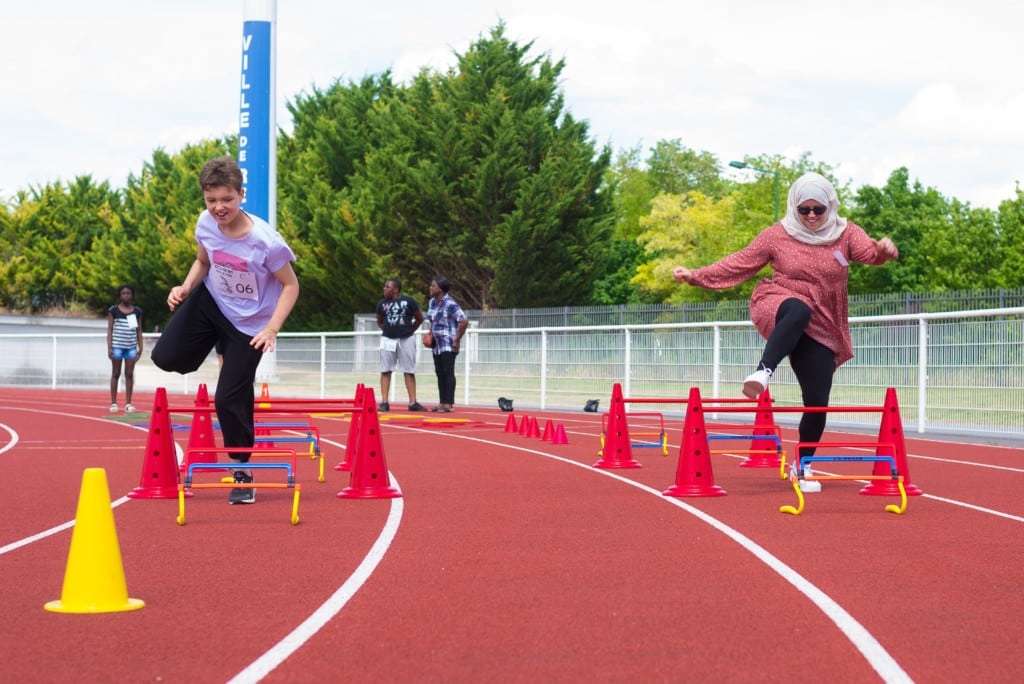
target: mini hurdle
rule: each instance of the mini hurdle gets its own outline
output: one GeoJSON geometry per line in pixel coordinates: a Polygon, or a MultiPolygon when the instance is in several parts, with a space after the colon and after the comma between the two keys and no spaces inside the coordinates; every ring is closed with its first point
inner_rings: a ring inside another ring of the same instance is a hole
{"type": "MultiPolygon", "coordinates": [[[[254,443],[252,447],[233,447],[234,452],[247,451],[258,453],[273,449],[277,443],[308,443],[311,460],[319,460],[318,469],[318,482],[325,482],[324,467],[324,456],[319,446],[320,442],[319,430],[309,422],[274,422],[268,423],[256,421],[254,425],[255,431],[254,443]],[[290,427],[306,430],[306,435],[281,436],[275,437],[270,434],[272,430],[285,430],[290,427]]],[[[189,466],[195,463],[211,463],[215,461],[216,446],[212,426],[212,417],[216,412],[216,408],[208,404],[197,403],[194,407],[170,407],[166,410],[171,414],[193,413],[192,428],[189,434],[188,444],[185,450],[186,456],[178,469],[182,472],[186,472],[189,466]]],[[[256,414],[281,413],[280,409],[274,412],[271,408],[257,406],[253,409],[256,414]]],[[[351,411],[359,409],[344,409],[351,411]]]]}
{"type": "MultiPolygon", "coordinates": [[[[659,430],[656,432],[639,432],[633,431],[630,433],[631,437],[646,436],[657,436],[657,441],[641,441],[637,442],[631,441],[630,447],[635,448],[660,448],[663,456],[668,457],[668,449],[667,434],[665,428],[664,414],[659,412],[629,412],[625,414],[627,418],[632,417],[650,417],[657,418],[659,422],[659,430]]],[[[603,451],[605,444],[605,439],[609,414],[605,412],[602,416],[601,451],[597,452],[600,456],[603,451]]]]}
{"type": "Polygon", "coordinates": [[[879,453],[872,456],[828,455],[799,456],[795,462],[797,472],[789,478],[798,498],[797,506],[784,505],[779,508],[780,512],[793,515],[800,515],[805,507],[805,498],[799,486],[799,480],[817,481],[830,480],[879,481],[888,480],[894,482],[900,498],[900,505],[887,505],[884,511],[901,515],[907,510],[907,495],[903,476],[899,473],[895,457],[891,455],[881,455],[881,451],[895,452],[895,444],[880,442],[810,442],[797,444],[796,453],[800,454],[802,448],[875,448],[879,453]],[[890,474],[852,475],[839,475],[805,474],[806,465],[816,462],[866,462],[886,464],[890,474]]]}
{"type": "MultiPolygon", "coordinates": [[[[298,510],[301,486],[295,482],[295,469],[296,455],[294,449],[267,449],[262,451],[260,455],[285,455],[290,457],[291,463],[216,462],[212,463],[193,463],[189,466],[185,478],[178,486],[178,499],[179,507],[176,521],[179,526],[185,526],[185,508],[186,490],[203,489],[228,489],[239,488],[262,489],[277,489],[292,488],[294,492],[290,520],[293,525],[297,525],[299,521],[298,510]],[[220,471],[225,469],[237,470],[241,469],[258,470],[285,470],[287,479],[285,483],[263,482],[241,483],[219,481],[215,482],[197,483],[193,481],[196,470],[213,470],[220,471]]],[[[205,450],[217,453],[235,453],[240,450],[235,447],[226,447],[212,448],[206,447],[205,450]]]]}
{"type": "Polygon", "coordinates": [[[318,482],[322,483],[326,481],[324,469],[324,456],[320,447],[320,433],[318,428],[311,423],[311,422],[256,422],[255,429],[254,447],[261,450],[274,447],[278,443],[303,443],[308,444],[308,452],[312,460],[318,460],[318,482]],[[275,431],[294,432],[298,430],[306,430],[305,436],[292,435],[275,437],[270,434],[275,431]]]}

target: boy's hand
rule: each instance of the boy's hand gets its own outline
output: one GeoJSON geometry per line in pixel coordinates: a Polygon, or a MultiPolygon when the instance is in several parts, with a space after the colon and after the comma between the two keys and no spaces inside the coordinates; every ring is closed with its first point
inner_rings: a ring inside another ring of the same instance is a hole
{"type": "Polygon", "coordinates": [[[186,299],[187,299],[190,293],[184,286],[176,286],[171,289],[167,299],[167,303],[170,311],[174,311],[177,306],[186,299]]]}
{"type": "Polygon", "coordinates": [[[257,349],[267,353],[273,352],[275,348],[277,333],[274,329],[268,326],[255,335],[250,341],[250,345],[257,349]]]}

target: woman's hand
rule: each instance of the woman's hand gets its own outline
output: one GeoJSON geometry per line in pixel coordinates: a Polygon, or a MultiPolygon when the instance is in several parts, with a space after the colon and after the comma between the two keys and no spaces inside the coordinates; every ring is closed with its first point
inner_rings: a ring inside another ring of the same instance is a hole
{"type": "Polygon", "coordinates": [[[677,282],[683,282],[690,283],[690,278],[692,271],[682,266],[677,266],[672,273],[673,279],[677,282]]]}
{"type": "Polygon", "coordinates": [[[876,243],[879,252],[891,260],[896,260],[900,256],[897,248],[893,242],[889,237],[884,237],[876,243]]]}

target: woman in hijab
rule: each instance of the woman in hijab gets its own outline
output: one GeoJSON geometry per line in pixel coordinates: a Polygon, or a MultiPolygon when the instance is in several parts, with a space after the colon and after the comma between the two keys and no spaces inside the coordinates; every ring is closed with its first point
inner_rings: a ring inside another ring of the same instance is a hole
{"type": "MultiPolygon", "coordinates": [[[[693,270],[680,266],[673,270],[674,280],[709,289],[727,289],[752,278],[768,264],[775,273],[759,282],[752,293],[750,307],[752,321],[767,342],[756,370],[744,380],[743,395],[755,399],[765,390],[778,364],[787,356],[801,389],[803,404],[808,407],[828,406],[834,370],[854,356],[849,328],[847,280],[850,262],[878,265],[899,257],[897,248],[888,236],[876,241],[861,228],[838,215],[839,201],[833,185],[817,172],[801,176],[789,189],[786,215],[780,222],[764,230],[746,247],[710,265],[693,270]]],[[[825,429],[826,413],[803,413],[799,426],[800,442],[818,442],[825,429]]],[[[813,455],[810,448],[799,456],[813,455]]]]}

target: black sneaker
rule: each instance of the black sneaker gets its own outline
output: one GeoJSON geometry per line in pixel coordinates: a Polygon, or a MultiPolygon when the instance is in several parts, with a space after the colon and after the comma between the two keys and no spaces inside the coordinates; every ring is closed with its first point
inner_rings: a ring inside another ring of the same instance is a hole
{"type": "Polygon", "coordinates": [[[388,402],[381,402],[378,406],[378,411],[382,412],[386,412],[390,410],[390,407],[388,402]]]}
{"type": "MultiPolygon", "coordinates": [[[[255,489],[246,487],[248,488],[232,488],[229,494],[229,504],[251,504],[255,503],[255,489]]],[[[250,471],[242,470],[236,470],[233,474],[235,483],[244,484],[252,484],[254,479],[250,471]]]]}
{"type": "Polygon", "coordinates": [[[425,411],[427,410],[423,405],[418,402],[413,402],[408,405],[408,411],[425,411]]]}

